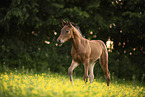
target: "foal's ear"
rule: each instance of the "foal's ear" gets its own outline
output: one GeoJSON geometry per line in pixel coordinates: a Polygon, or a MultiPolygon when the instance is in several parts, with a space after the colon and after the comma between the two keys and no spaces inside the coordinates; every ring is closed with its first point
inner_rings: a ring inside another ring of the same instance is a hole
{"type": "Polygon", "coordinates": [[[71,27],[73,26],[70,21],[67,21],[68,26],[71,27]]]}
{"type": "Polygon", "coordinates": [[[66,23],[63,19],[62,21],[62,25],[63,27],[66,23]]]}

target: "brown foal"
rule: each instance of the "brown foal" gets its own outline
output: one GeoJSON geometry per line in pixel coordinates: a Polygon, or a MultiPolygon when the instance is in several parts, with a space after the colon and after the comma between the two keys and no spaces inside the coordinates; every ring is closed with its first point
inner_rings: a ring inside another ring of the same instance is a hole
{"type": "Polygon", "coordinates": [[[67,21],[67,24],[64,20],[62,23],[63,27],[61,30],[61,33],[57,40],[58,42],[63,43],[70,39],[72,44],[71,54],[73,58],[72,61],[71,65],[68,69],[68,73],[70,77],[70,81],[71,81],[73,85],[73,76],[72,78],[73,71],[80,63],[84,64],[84,71],[85,69],[84,78],[85,82],[87,82],[89,77],[90,82],[92,83],[94,79],[94,75],[93,71],[96,60],[100,59],[99,60],[100,64],[104,72],[104,74],[108,87],[110,84],[110,73],[108,69],[108,52],[105,45],[103,41],[99,40],[89,40],[84,38],[80,33],[71,23],[72,22],[67,21]],[[89,74],[88,76],[88,72],[89,70],[89,74]]]}

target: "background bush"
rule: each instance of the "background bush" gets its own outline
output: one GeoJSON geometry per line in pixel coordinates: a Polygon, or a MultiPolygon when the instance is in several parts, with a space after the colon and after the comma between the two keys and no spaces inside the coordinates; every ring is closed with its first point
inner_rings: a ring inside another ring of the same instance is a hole
{"type": "MultiPolygon", "coordinates": [[[[2,72],[10,69],[14,70],[16,68],[26,68],[35,70],[35,72],[43,72],[47,71],[63,73],[66,74],[67,72],[67,68],[70,66],[72,57],[71,58],[70,51],[71,47],[70,42],[65,43],[62,47],[56,46],[56,40],[60,33],[62,27],[61,24],[62,19],[77,23],[79,25],[83,35],[88,39],[100,39],[106,42],[109,36],[114,42],[114,48],[113,52],[109,53],[109,69],[112,75],[114,75],[120,78],[131,79],[136,79],[141,80],[144,78],[143,74],[145,74],[145,37],[145,21],[145,6],[144,8],[145,0],[135,0],[131,1],[123,0],[106,0],[108,1],[100,0],[90,0],[92,1],[84,0],[82,3],[82,0],[42,0],[44,1],[36,0],[4,0],[0,2],[0,71],[2,72]],[[45,41],[49,41],[51,43],[46,45],[45,41]],[[57,31],[57,35],[53,34],[57,31]],[[90,32],[94,32],[91,35],[90,32]]],[[[95,76],[102,76],[103,74],[102,70],[98,62],[95,67],[95,76]]],[[[82,64],[74,71],[74,75],[83,75],[84,69],[82,64]]]]}
{"type": "MultiPolygon", "coordinates": [[[[60,47],[55,45],[57,43],[55,42],[50,42],[50,44],[46,44],[44,39],[43,41],[42,38],[38,37],[32,38],[35,40],[32,40],[28,43],[25,42],[27,41],[23,41],[19,38],[15,38],[11,37],[9,39],[3,38],[0,43],[1,44],[0,51],[1,51],[0,56],[0,72],[3,72],[9,70],[21,69],[23,68],[31,70],[32,69],[36,72],[47,72],[51,71],[52,72],[56,72],[64,74],[67,74],[67,71],[71,63],[72,58],[70,54],[71,48],[70,42],[68,42],[64,44],[60,47]]],[[[111,73],[112,76],[118,76],[116,77],[132,80],[134,76],[136,80],[137,79],[141,81],[142,78],[144,73],[144,65],[145,61],[142,56],[129,56],[122,54],[122,55],[117,52],[114,51],[114,52],[109,53],[109,69],[111,73]],[[140,61],[140,62],[137,61],[141,60],[140,61]]],[[[96,77],[102,77],[104,74],[102,69],[100,66],[100,65],[98,60],[95,66],[94,71],[96,77]]],[[[83,76],[84,72],[84,68],[82,64],[79,65],[74,71],[74,76],[83,76]]]]}

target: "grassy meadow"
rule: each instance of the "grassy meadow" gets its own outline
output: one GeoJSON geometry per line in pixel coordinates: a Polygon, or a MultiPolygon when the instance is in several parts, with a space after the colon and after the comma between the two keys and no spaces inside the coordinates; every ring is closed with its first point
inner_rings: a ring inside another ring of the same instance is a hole
{"type": "Polygon", "coordinates": [[[113,80],[110,87],[107,87],[106,82],[96,78],[92,84],[89,83],[85,84],[85,83],[82,79],[84,78],[75,77],[74,80],[74,85],[73,87],[69,81],[68,75],[65,75],[53,73],[47,72],[49,73],[34,73],[26,72],[20,71],[22,72],[8,72],[0,73],[0,97],[145,97],[145,86],[138,82],[128,81],[122,80],[118,80],[120,81],[113,79],[113,80]]]}

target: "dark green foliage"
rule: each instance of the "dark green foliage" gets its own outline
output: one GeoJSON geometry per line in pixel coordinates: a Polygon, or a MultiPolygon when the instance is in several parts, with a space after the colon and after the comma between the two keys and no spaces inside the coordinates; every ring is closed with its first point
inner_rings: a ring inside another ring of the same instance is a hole
{"type": "MultiPolygon", "coordinates": [[[[61,24],[62,19],[69,20],[78,24],[82,33],[86,38],[91,39],[100,39],[106,42],[109,35],[114,42],[114,49],[112,53],[109,53],[109,68],[112,75],[113,71],[116,76],[121,78],[132,79],[133,75],[137,79],[141,80],[145,70],[145,44],[144,46],[145,38],[145,21],[145,1],[143,0],[94,0],[89,1],[87,0],[24,0],[5,0],[0,2],[0,70],[2,71],[6,70],[7,67],[11,69],[24,67],[27,68],[42,72],[43,71],[49,71],[56,72],[67,73],[67,69],[71,63],[71,59],[70,51],[71,47],[70,42],[65,43],[62,47],[56,46],[56,40],[60,33],[62,27],[61,24]],[[45,43],[46,40],[51,42],[49,45],[45,43]],[[57,32],[57,35],[54,35],[54,32],[57,32]],[[92,30],[93,34],[89,34],[92,30]]],[[[102,70],[98,62],[95,67],[95,75],[98,76],[103,75],[102,70]]],[[[83,75],[84,69],[82,64],[73,72],[77,75],[83,75]]]]}
{"type": "Polygon", "coordinates": [[[144,69],[142,68],[145,68],[145,63],[144,65],[145,61],[142,59],[145,57],[141,56],[128,56],[123,54],[121,55],[118,54],[118,52],[116,53],[109,53],[109,66],[111,73],[115,73],[115,75],[116,75],[120,78],[131,79],[129,80],[134,79],[131,77],[135,76],[135,79],[137,79],[141,80],[141,76],[142,77],[144,73],[144,69]]]}

